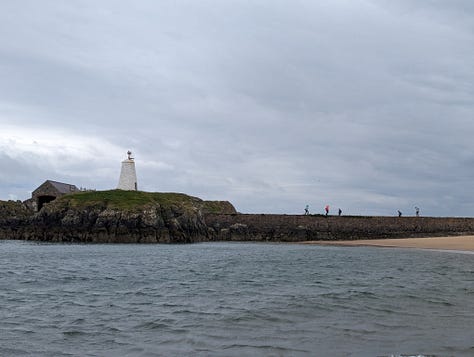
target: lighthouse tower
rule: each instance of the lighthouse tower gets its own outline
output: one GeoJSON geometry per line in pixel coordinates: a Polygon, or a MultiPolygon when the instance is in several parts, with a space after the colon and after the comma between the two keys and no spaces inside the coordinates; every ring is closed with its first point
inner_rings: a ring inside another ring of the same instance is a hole
{"type": "Polygon", "coordinates": [[[130,156],[133,155],[131,151],[127,151],[128,159],[122,161],[121,171],[119,180],[118,189],[125,190],[132,190],[137,191],[137,178],[136,174],[134,158],[130,156]]]}

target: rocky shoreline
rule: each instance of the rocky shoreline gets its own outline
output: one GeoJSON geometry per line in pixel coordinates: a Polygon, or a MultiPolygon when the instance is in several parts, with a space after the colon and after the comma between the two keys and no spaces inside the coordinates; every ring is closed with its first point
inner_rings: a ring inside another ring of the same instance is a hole
{"type": "Polygon", "coordinates": [[[46,205],[38,212],[34,212],[25,204],[19,201],[0,201],[0,239],[13,239],[55,242],[112,243],[189,243],[211,241],[301,242],[315,240],[325,241],[463,235],[474,234],[474,218],[398,217],[329,216],[313,215],[308,216],[300,215],[238,214],[232,204],[226,201],[206,201],[182,194],[162,193],[126,193],[113,190],[99,193],[75,194],[62,197],[46,205]]]}
{"type": "MultiPolygon", "coordinates": [[[[114,243],[190,243],[210,240],[213,236],[205,223],[204,215],[213,211],[220,212],[236,213],[235,209],[229,202],[221,201],[204,201],[198,198],[180,194],[162,194],[156,199],[151,198],[137,204],[133,204],[134,197],[124,197],[126,201],[117,201],[117,191],[111,191],[110,197],[88,200],[76,200],[82,193],[62,197],[44,206],[39,212],[34,212],[25,204],[19,201],[0,201],[0,239],[12,239],[55,242],[114,243]]],[[[135,193],[124,192],[126,196],[135,195],[135,193]]]]}

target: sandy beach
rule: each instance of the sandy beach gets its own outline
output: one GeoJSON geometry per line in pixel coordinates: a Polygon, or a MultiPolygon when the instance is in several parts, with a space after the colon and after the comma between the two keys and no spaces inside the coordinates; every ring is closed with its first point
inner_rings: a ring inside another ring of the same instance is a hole
{"type": "Polygon", "coordinates": [[[339,245],[340,246],[370,246],[387,247],[410,248],[430,249],[447,250],[474,251],[474,236],[452,236],[448,237],[413,238],[393,239],[384,239],[364,240],[342,241],[312,241],[304,242],[301,244],[339,245]]]}

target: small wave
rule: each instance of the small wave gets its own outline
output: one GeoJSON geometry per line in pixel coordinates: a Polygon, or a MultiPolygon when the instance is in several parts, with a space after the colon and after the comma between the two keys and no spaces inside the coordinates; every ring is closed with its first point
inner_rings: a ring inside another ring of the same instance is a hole
{"type": "Polygon", "coordinates": [[[145,321],[138,324],[134,326],[134,329],[142,329],[149,330],[162,329],[171,328],[175,322],[175,320],[169,319],[162,319],[164,320],[152,321],[145,321]]]}
{"type": "Polygon", "coordinates": [[[90,277],[80,276],[68,276],[61,278],[61,280],[63,283],[76,282],[80,281],[81,282],[86,281],[90,281],[91,279],[90,277]]]}
{"type": "Polygon", "coordinates": [[[378,330],[362,328],[350,328],[346,327],[341,329],[345,334],[352,335],[363,335],[363,336],[376,334],[376,333],[380,332],[378,330]]]}
{"type": "Polygon", "coordinates": [[[137,326],[137,328],[140,328],[150,330],[168,328],[169,326],[170,325],[163,323],[151,322],[147,322],[137,326]]]}
{"type": "Polygon", "coordinates": [[[399,310],[392,308],[385,307],[381,307],[371,306],[370,309],[373,312],[387,314],[392,314],[399,313],[399,310]]]}
{"type": "Polygon", "coordinates": [[[430,302],[428,303],[434,304],[446,306],[454,306],[456,305],[448,301],[443,301],[431,299],[427,299],[424,301],[430,302]]]}
{"type": "Polygon", "coordinates": [[[69,324],[74,325],[79,325],[84,323],[85,321],[86,320],[82,318],[78,318],[74,320],[69,324]]]}
{"type": "Polygon", "coordinates": [[[460,346],[445,346],[444,349],[445,349],[451,353],[458,353],[456,354],[462,353],[463,355],[465,354],[470,356],[474,356],[474,346],[463,348],[458,347],[460,346]]]}
{"type": "Polygon", "coordinates": [[[394,324],[396,323],[390,324],[388,323],[378,322],[377,321],[373,323],[375,327],[380,327],[380,330],[393,330],[397,329],[398,330],[404,330],[411,329],[414,327],[413,326],[406,324],[394,324]]]}
{"type": "Polygon", "coordinates": [[[33,334],[37,332],[29,329],[28,329],[20,327],[16,328],[11,329],[12,332],[18,332],[24,334],[33,334]]]}
{"type": "Polygon", "coordinates": [[[239,351],[247,349],[264,350],[272,351],[279,354],[283,353],[283,355],[285,355],[291,353],[291,352],[306,353],[311,352],[303,349],[287,348],[279,346],[265,345],[261,345],[239,344],[233,344],[231,345],[224,345],[223,344],[222,349],[227,350],[234,349],[238,349],[239,351]]]}
{"type": "Polygon", "coordinates": [[[67,331],[62,331],[63,336],[74,337],[82,335],[84,335],[88,334],[82,331],[74,330],[69,330],[67,331]]]}
{"type": "Polygon", "coordinates": [[[26,350],[15,348],[5,348],[0,346],[0,356],[20,356],[24,355],[27,356],[32,352],[26,350]]]}
{"type": "Polygon", "coordinates": [[[389,355],[385,355],[377,356],[378,357],[442,357],[440,356],[435,355],[415,354],[393,354],[389,355]]]}
{"type": "Polygon", "coordinates": [[[438,300],[430,297],[414,295],[412,294],[410,294],[403,297],[414,300],[417,300],[421,302],[424,302],[435,305],[450,306],[454,306],[456,305],[448,301],[438,300]]]}
{"type": "Polygon", "coordinates": [[[438,249],[431,249],[431,250],[439,252],[448,253],[465,254],[471,255],[474,254],[474,251],[460,250],[456,250],[438,249]]]}

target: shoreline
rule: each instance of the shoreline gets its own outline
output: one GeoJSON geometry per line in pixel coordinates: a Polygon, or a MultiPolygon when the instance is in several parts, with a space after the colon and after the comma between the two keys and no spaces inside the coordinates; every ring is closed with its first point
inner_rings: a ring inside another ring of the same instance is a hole
{"type": "Polygon", "coordinates": [[[416,238],[377,239],[352,240],[330,241],[324,241],[322,240],[301,242],[300,244],[338,246],[366,246],[394,248],[408,248],[429,249],[442,250],[465,251],[474,251],[474,235],[469,235],[465,236],[454,236],[440,237],[416,238]]]}

